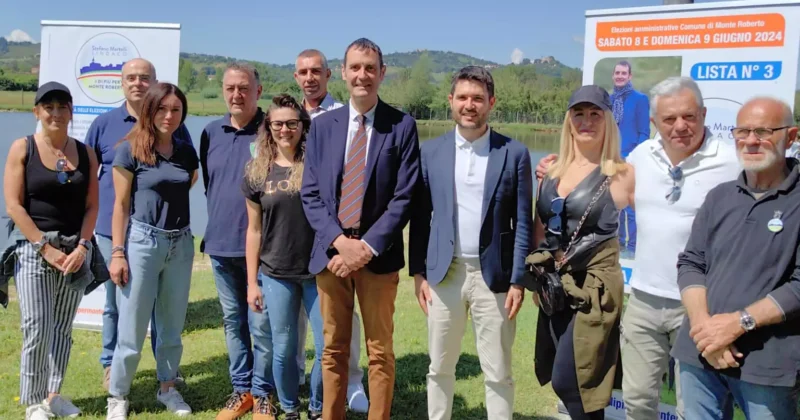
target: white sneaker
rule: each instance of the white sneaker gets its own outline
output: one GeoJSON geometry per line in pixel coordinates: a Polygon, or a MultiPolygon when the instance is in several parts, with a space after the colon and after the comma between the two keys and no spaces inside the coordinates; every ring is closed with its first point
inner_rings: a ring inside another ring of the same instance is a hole
{"type": "Polygon", "coordinates": [[[48,408],[51,413],[57,417],[61,417],[74,418],[79,416],[82,412],[69,400],[57,394],[48,404],[47,399],[41,404],[48,408]]]}
{"type": "Polygon", "coordinates": [[[355,412],[360,413],[368,413],[369,409],[369,402],[366,395],[363,385],[360,383],[356,383],[358,384],[348,385],[347,392],[348,404],[350,409],[355,412]]]}
{"type": "Polygon", "coordinates": [[[107,415],[106,420],[126,420],[129,404],[128,400],[124,398],[110,397],[107,400],[107,415]]]}
{"type": "Polygon", "coordinates": [[[166,406],[169,411],[178,416],[187,416],[192,413],[191,409],[187,403],[184,400],[179,392],[172,387],[170,387],[168,392],[163,393],[159,390],[157,394],[157,400],[166,406]]]}
{"type": "Polygon", "coordinates": [[[26,409],[25,420],[47,420],[54,417],[54,416],[49,410],[46,406],[39,404],[30,406],[26,409]]]}

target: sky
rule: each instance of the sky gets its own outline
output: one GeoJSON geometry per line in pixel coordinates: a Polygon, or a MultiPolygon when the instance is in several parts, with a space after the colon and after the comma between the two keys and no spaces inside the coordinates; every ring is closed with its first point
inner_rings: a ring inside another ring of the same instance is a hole
{"type": "MultiPolygon", "coordinates": [[[[385,54],[423,49],[459,52],[502,64],[512,63],[512,57],[533,59],[551,55],[568,66],[582,68],[585,10],[660,5],[662,0],[502,0],[495,2],[472,0],[427,0],[373,1],[374,7],[366,7],[356,3],[309,0],[292,1],[246,0],[231,1],[209,0],[181,1],[149,0],[103,2],[80,0],[0,0],[0,36],[9,36],[14,30],[21,30],[38,42],[40,38],[40,20],[74,20],[173,23],[181,24],[181,51],[219,55],[278,64],[292,64],[297,53],[306,48],[318,48],[330,58],[340,58],[348,44],[357,38],[366,37],[376,42],[385,54]]],[[[697,4],[712,0],[695,0],[697,4]]]]}

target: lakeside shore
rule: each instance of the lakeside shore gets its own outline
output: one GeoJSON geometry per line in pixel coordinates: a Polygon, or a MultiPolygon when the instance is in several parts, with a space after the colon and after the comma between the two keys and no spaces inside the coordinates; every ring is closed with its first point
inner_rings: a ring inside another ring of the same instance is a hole
{"type": "MultiPolygon", "coordinates": [[[[215,98],[204,98],[200,92],[190,92],[187,97],[189,107],[188,115],[200,117],[224,115],[227,111],[224,101],[221,97],[215,98]]],[[[32,112],[35,92],[5,91],[0,91],[0,112],[32,112]]],[[[510,130],[531,130],[537,132],[557,133],[561,131],[561,125],[551,124],[525,123],[515,123],[491,122],[494,128],[510,130]]],[[[435,127],[450,127],[454,124],[452,120],[427,120],[417,119],[418,126],[435,127]]],[[[265,110],[269,105],[270,101],[261,99],[258,104],[265,110]]]]}

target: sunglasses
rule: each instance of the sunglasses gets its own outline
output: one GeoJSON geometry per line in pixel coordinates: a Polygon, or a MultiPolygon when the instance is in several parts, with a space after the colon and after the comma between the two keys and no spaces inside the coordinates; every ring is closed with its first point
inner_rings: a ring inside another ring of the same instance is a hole
{"type": "Polygon", "coordinates": [[[681,193],[681,188],[679,184],[683,179],[683,175],[681,167],[677,166],[669,168],[669,175],[673,181],[673,185],[670,190],[666,196],[667,201],[671,204],[679,200],[681,193]]]}
{"type": "Polygon", "coordinates": [[[65,158],[59,158],[56,163],[57,179],[60,184],[70,183],[69,175],[66,171],[68,170],[68,166],[67,162],[65,158]]]}
{"type": "Polygon", "coordinates": [[[294,130],[298,127],[300,120],[296,119],[284,121],[270,121],[269,125],[272,130],[276,131],[280,131],[284,125],[290,130],[294,130]]]}
{"type": "Polygon", "coordinates": [[[562,234],[562,219],[561,215],[564,211],[564,207],[565,199],[561,197],[557,197],[552,199],[550,209],[554,216],[549,219],[547,223],[547,229],[552,233],[558,235],[562,234]]]}

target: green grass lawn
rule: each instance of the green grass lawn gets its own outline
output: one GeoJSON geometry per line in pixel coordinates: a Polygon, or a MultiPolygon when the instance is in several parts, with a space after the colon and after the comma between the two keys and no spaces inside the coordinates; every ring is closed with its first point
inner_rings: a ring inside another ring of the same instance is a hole
{"type": "MultiPolygon", "coordinates": [[[[199,254],[193,277],[190,302],[183,339],[184,351],[181,365],[187,384],[181,391],[198,419],[213,419],[231,391],[227,367],[228,361],[223,332],[221,311],[207,258],[199,254]]],[[[395,317],[395,345],[397,374],[392,419],[427,419],[426,376],[428,363],[426,321],[413,296],[413,280],[404,277],[399,286],[395,317]]],[[[556,416],[556,398],[550,386],[540,387],[532,371],[536,317],[536,311],[528,295],[518,319],[517,332],[514,348],[514,376],[516,384],[515,419],[550,419],[556,416]]],[[[84,411],[82,418],[105,419],[106,395],[102,387],[102,370],[98,361],[101,345],[100,332],[74,330],[74,345],[62,393],[84,411]]],[[[25,410],[18,404],[21,337],[19,326],[19,306],[13,299],[7,310],[0,309],[0,419],[22,418],[25,410]]],[[[486,419],[483,380],[472,331],[468,327],[458,364],[453,419],[486,419]]],[[[148,338],[131,392],[131,419],[173,419],[154,398],[157,386],[154,360],[150,351],[148,338]]],[[[307,375],[311,370],[313,344],[309,329],[307,344],[307,375]]],[[[367,366],[366,352],[362,343],[361,367],[367,366]]],[[[308,391],[306,386],[302,391],[304,411],[307,406],[308,391]]],[[[366,415],[348,415],[348,419],[366,419],[366,415]]]]}

